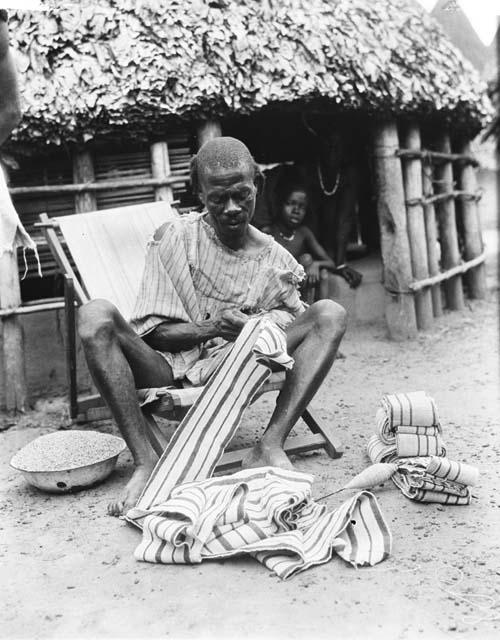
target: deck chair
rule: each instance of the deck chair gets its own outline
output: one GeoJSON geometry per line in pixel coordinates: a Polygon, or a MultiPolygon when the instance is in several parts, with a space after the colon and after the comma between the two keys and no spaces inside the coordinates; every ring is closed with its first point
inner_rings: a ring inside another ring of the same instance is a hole
{"type": "MultiPolygon", "coordinates": [[[[95,298],[105,298],[114,304],[126,319],[130,318],[138,291],[144,266],[147,243],[154,231],[172,215],[178,215],[167,202],[156,202],[101,211],[51,218],[41,213],[38,226],[42,227],[48,245],[64,277],[65,299],[66,352],[68,376],[70,415],[79,422],[86,422],[89,410],[105,405],[98,394],[78,396],[77,387],[76,332],[75,307],[95,298]]],[[[148,399],[148,403],[141,407],[146,420],[148,436],[157,453],[161,454],[168,441],[154,418],[155,415],[179,420],[202,389],[192,388],[165,395],[161,389],[138,390],[138,398],[141,403],[148,399]]],[[[329,425],[319,425],[308,408],[301,417],[312,432],[305,436],[289,437],[285,445],[286,453],[295,454],[323,448],[330,457],[337,458],[344,452],[329,425]]],[[[219,472],[239,467],[248,449],[226,452],[217,468],[219,472]]],[[[278,390],[282,387],[285,376],[284,372],[273,373],[261,389],[261,393],[278,390]]]]}

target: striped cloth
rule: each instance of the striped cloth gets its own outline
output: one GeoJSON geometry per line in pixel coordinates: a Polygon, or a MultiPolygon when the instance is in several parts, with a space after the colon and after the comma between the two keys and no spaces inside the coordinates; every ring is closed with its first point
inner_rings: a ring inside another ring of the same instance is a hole
{"type": "Polygon", "coordinates": [[[434,455],[428,456],[399,458],[397,453],[396,446],[384,444],[376,433],[369,440],[367,447],[367,453],[372,463],[385,462],[395,462],[398,468],[391,479],[407,498],[420,502],[434,502],[452,505],[460,505],[469,504],[471,500],[471,495],[469,487],[475,485],[478,480],[478,470],[472,466],[434,455]]]}
{"type": "Polygon", "coordinates": [[[312,476],[268,467],[243,471],[235,475],[209,479],[227,444],[239,426],[243,412],[259,388],[270,374],[269,360],[289,367],[293,362],[283,349],[286,345],[282,332],[266,320],[251,319],[247,323],[223,362],[210,379],[178,428],[154,470],[135,508],[127,512],[126,519],[143,529],[143,537],[135,553],[136,559],[149,562],[182,563],[200,562],[205,558],[219,558],[247,552],[284,579],[313,565],[326,562],[334,551],[354,566],[373,565],[387,557],[391,550],[391,535],[374,496],[367,492],[360,493],[332,513],[311,500],[312,476]]]}
{"type": "Polygon", "coordinates": [[[396,436],[396,451],[398,457],[431,456],[429,455],[442,456],[446,455],[446,450],[442,442],[440,428],[432,426],[428,427],[416,426],[398,426],[396,436]]]}
{"type": "MultiPolygon", "coordinates": [[[[270,237],[252,228],[252,232],[261,236],[262,249],[254,255],[232,250],[220,242],[214,230],[207,221],[205,213],[192,213],[182,216],[173,216],[163,225],[160,239],[154,239],[149,243],[144,271],[136,304],[132,316],[131,325],[139,335],[144,336],[164,321],[196,322],[214,317],[227,308],[250,309],[254,312],[264,313],[283,330],[306,308],[299,295],[298,286],[305,274],[303,269],[288,252],[270,237]]],[[[162,353],[171,366],[175,380],[187,379],[196,386],[203,385],[224,359],[228,349],[225,340],[218,338],[179,353],[162,353]]]]}
{"type": "Polygon", "coordinates": [[[398,464],[398,470],[393,477],[394,482],[401,490],[405,496],[415,501],[439,503],[450,505],[468,505],[471,501],[470,486],[474,486],[478,480],[478,470],[472,466],[443,458],[432,456],[401,460],[398,464]]]}
{"type": "Polygon", "coordinates": [[[235,433],[241,421],[243,413],[260,387],[270,375],[270,368],[256,359],[253,348],[261,330],[259,319],[249,319],[225,359],[203,389],[198,398],[189,410],[172,437],[143,491],[135,508],[127,513],[126,519],[138,525],[148,510],[167,498],[174,487],[182,483],[209,478],[212,474],[227,445],[235,433]]]}
{"type": "MultiPolygon", "coordinates": [[[[293,367],[293,360],[286,351],[286,335],[275,323],[270,321],[267,316],[262,316],[259,326],[259,332],[253,347],[253,352],[257,361],[266,364],[272,362],[287,371],[293,367]]],[[[192,406],[198,399],[203,390],[202,386],[189,386],[182,388],[171,386],[138,390],[138,397],[141,408],[156,403],[161,399],[162,412],[170,412],[192,406]]],[[[228,344],[229,349],[232,344],[228,344]]]]}
{"type": "Polygon", "coordinates": [[[378,433],[371,436],[367,445],[367,451],[371,460],[377,462],[391,462],[399,458],[421,456],[446,456],[446,449],[442,442],[441,434],[430,427],[399,427],[395,442],[388,444],[383,441],[378,433]]]}
{"type": "Polygon", "coordinates": [[[425,391],[418,391],[406,393],[388,394],[381,397],[381,406],[376,413],[376,420],[377,430],[382,441],[386,444],[391,444],[395,442],[398,427],[405,426],[410,427],[434,428],[432,432],[442,433],[436,406],[433,399],[427,395],[425,391]]]}
{"type": "Polygon", "coordinates": [[[320,505],[311,499],[312,475],[270,467],[263,468],[244,470],[235,474],[198,482],[186,483],[172,490],[169,497],[149,509],[143,523],[143,538],[135,553],[136,560],[160,563],[199,563],[204,559],[229,557],[243,553],[250,554],[283,579],[287,578],[314,565],[327,562],[335,552],[354,566],[374,565],[389,556],[392,543],[391,534],[373,494],[363,491],[344,503],[335,512],[327,513],[325,505],[320,505]]]}

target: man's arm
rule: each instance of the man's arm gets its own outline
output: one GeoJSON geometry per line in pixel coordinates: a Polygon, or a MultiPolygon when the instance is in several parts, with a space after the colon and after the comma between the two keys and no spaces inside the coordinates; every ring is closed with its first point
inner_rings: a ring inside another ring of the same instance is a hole
{"type": "Polygon", "coordinates": [[[9,36],[7,23],[0,18],[0,144],[1,146],[19,122],[21,117],[20,99],[17,82],[17,76],[14,62],[12,54],[9,48],[9,36]]]}
{"type": "Polygon", "coordinates": [[[152,348],[161,351],[173,353],[190,349],[218,336],[228,341],[234,341],[244,325],[248,320],[248,316],[236,309],[222,311],[214,320],[210,319],[194,323],[186,322],[165,322],[160,324],[149,333],[143,336],[143,340],[152,348]]]}

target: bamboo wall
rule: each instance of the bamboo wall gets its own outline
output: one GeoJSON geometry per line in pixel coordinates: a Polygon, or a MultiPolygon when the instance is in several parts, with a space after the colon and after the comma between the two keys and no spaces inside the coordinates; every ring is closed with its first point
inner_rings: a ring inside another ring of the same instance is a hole
{"type": "MultiPolygon", "coordinates": [[[[20,169],[11,173],[10,187],[14,203],[21,219],[27,230],[37,243],[44,275],[49,276],[58,273],[57,266],[40,229],[35,226],[40,213],[45,212],[51,217],[67,215],[82,211],[99,210],[154,201],[158,193],[165,198],[164,188],[169,189],[174,200],[182,200],[185,196],[187,185],[187,176],[191,151],[188,131],[178,130],[162,142],[140,148],[127,147],[110,151],[89,147],[79,151],[75,149],[70,157],[62,154],[49,158],[44,163],[40,158],[22,161],[20,169]],[[74,184],[89,182],[99,186],[110,184],[109,188],[77,194],[64,189],[74,184]],[[169,176],[178,179],[171,187],[155,187],[152,183],[154,179],[160,180],[169,176]],[[167,155],[160,154],[163,144],[167,155]]],[[[36,264],[30,260],[27,278],[37,278],[36,264]]],[[[24,260],[19,255],[19,273],[24,273],[24,260]]]]}

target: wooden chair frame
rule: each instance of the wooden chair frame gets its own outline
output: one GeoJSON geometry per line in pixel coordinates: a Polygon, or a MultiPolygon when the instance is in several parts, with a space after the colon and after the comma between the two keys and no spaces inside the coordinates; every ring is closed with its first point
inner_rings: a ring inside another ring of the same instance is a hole
{"type": "MultiPolygon", "coordinates": [[[[64,277],[65,323],[65,344],[70,416],[79,423],[90,422],[89,411],[105,406],[100,394],[78,396],[77,385],[76,318],[75,308],[91,300],[83,284],[79,281],[57,233],[58,227],[57,219],[51,219],[45,214],[41,214],[38,226],[42,228],[48,245],[64,277]]],[[[322,448],[333,459],[343,456],[343,449],[331,426],[318,423],[308,407],[301,416],[311,433],[304,436],[289,437],[285,444],[285,451],[289,454],[299,454],[322,448]]],[[[146,406],[142,410],[146,421],[148,438],[156,452],[160,455],[168,441],[153,416],[160,415],[167,417],[161,410],[157,411],[146,406]]],[[[226,452],[215,471],[226,471],[237,468],[250,449],[226,452]]],[[[259,395],[282,387],[272,378],[264,384],[259,395]]]]}

